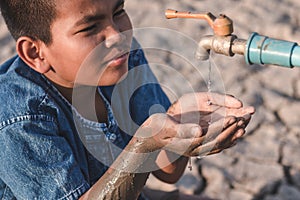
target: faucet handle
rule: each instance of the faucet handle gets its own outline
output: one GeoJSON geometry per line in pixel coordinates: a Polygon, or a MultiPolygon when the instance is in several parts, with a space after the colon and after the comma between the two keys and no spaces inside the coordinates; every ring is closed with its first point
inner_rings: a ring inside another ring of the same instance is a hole
{"type": "Polygon", "coordinates": [[[231,19],[226,16],[227,15],[222,14],[218,17],[216,17],[211,13],[210,12],[204,13],[194,13],[187,11],[178,11],[170,9],[165,10],[165,15],[167,19],[180,18],[202,19],[206,20],[213,30],[215,35],[221,36],[225,36],[230,35],[233,33],[233,23],[231,19]]]}

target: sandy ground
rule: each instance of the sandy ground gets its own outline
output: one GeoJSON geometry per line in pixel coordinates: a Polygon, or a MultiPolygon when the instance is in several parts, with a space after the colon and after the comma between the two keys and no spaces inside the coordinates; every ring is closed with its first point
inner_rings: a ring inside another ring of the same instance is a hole
{"type": "MultiPolygon", "coordinates": [[[[252,105],[256,107],[257,111],[247,130],[248,134],[236,146],[217,155],[200,159],[193,159],[193,171],[187,170],[181,180],[175,185],[164,184],[151,177],[148,182],[149,188],[170,190],[177,188],[184,192],[198,195],[202,194],[215,198],[227,200],[244,200],[257,199],[274,200],[289,199],[293,200],[300,199],[300,122],[300,68],[289,69],[275,66],[247,65],[242,56],[227,57],[222,55],[212,54],[210,61],[195,61],[193,56],[197,42],[203,35],[211,35],[212,31],[205,21],[181,19],[166,20],[163,11],[167,8],[197,12],[205,12],[209,11],[215,15],[223,13],[230,17],[234,23],[234,33],[240,38],[247,39],[253,31],[267,36],[296,42],[300,42],[300,1],[296,0],[195,0],[151,0],[127,0],[126,7],[135,28],[135,34],[145,48],[150,63],[160,82],[172,101],[184,93],[196,91],[207,91],[207,83],[209,75],[209,64],[211,68],[212,91],[233,94],[242,100],[245,105],[252,105]]],[[[14,54],[14,43],[7,31],[2,19],[0,19],[0,42],[1,46],[0,61],[2,62],[14,54]]]]}

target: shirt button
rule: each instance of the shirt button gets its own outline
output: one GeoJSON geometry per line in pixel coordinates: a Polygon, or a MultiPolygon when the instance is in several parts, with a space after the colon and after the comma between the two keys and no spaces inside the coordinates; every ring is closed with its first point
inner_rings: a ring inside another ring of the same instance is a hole
{"type": "Polygon", "coordinates": [[[109,139],[111,142],[115,142],[117,138],[116,134],[112,133],[109,135],[109,139]]]}

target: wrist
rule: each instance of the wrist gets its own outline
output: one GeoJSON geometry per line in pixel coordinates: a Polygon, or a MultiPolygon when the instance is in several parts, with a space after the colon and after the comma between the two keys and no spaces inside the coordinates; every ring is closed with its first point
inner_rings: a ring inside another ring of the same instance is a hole
{"type": "Polygon", "coordinates": [[[122,152],[119,157],[120,158],[120,162],[115,163],[114,167],[119,169],[122,171],[132,173],[144,173],[151,172],[157,170],[156,160],[159,153],[159,151],[150,151],[146,146],[144,142],[139,139],[135,137],[134,136],[122,152]]]}

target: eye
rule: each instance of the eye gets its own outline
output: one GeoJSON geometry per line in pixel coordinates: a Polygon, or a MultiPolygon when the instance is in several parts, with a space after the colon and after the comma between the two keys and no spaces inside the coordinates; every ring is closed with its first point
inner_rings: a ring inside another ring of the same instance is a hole
{"type": "Polygon", "coordinates": [[[91,32],[92,31],[97,27],[95,23],[94,25],[89,26],[79,31],[78,32],[78,33],[85,32],[91,32]]]}
{"type": "Polygon", "coordinates": [[[123,16],[121,15],[125,14],[125,10],[123,9],[119,10],[118,11],[114,13],[114,17],[123,16]]]}

